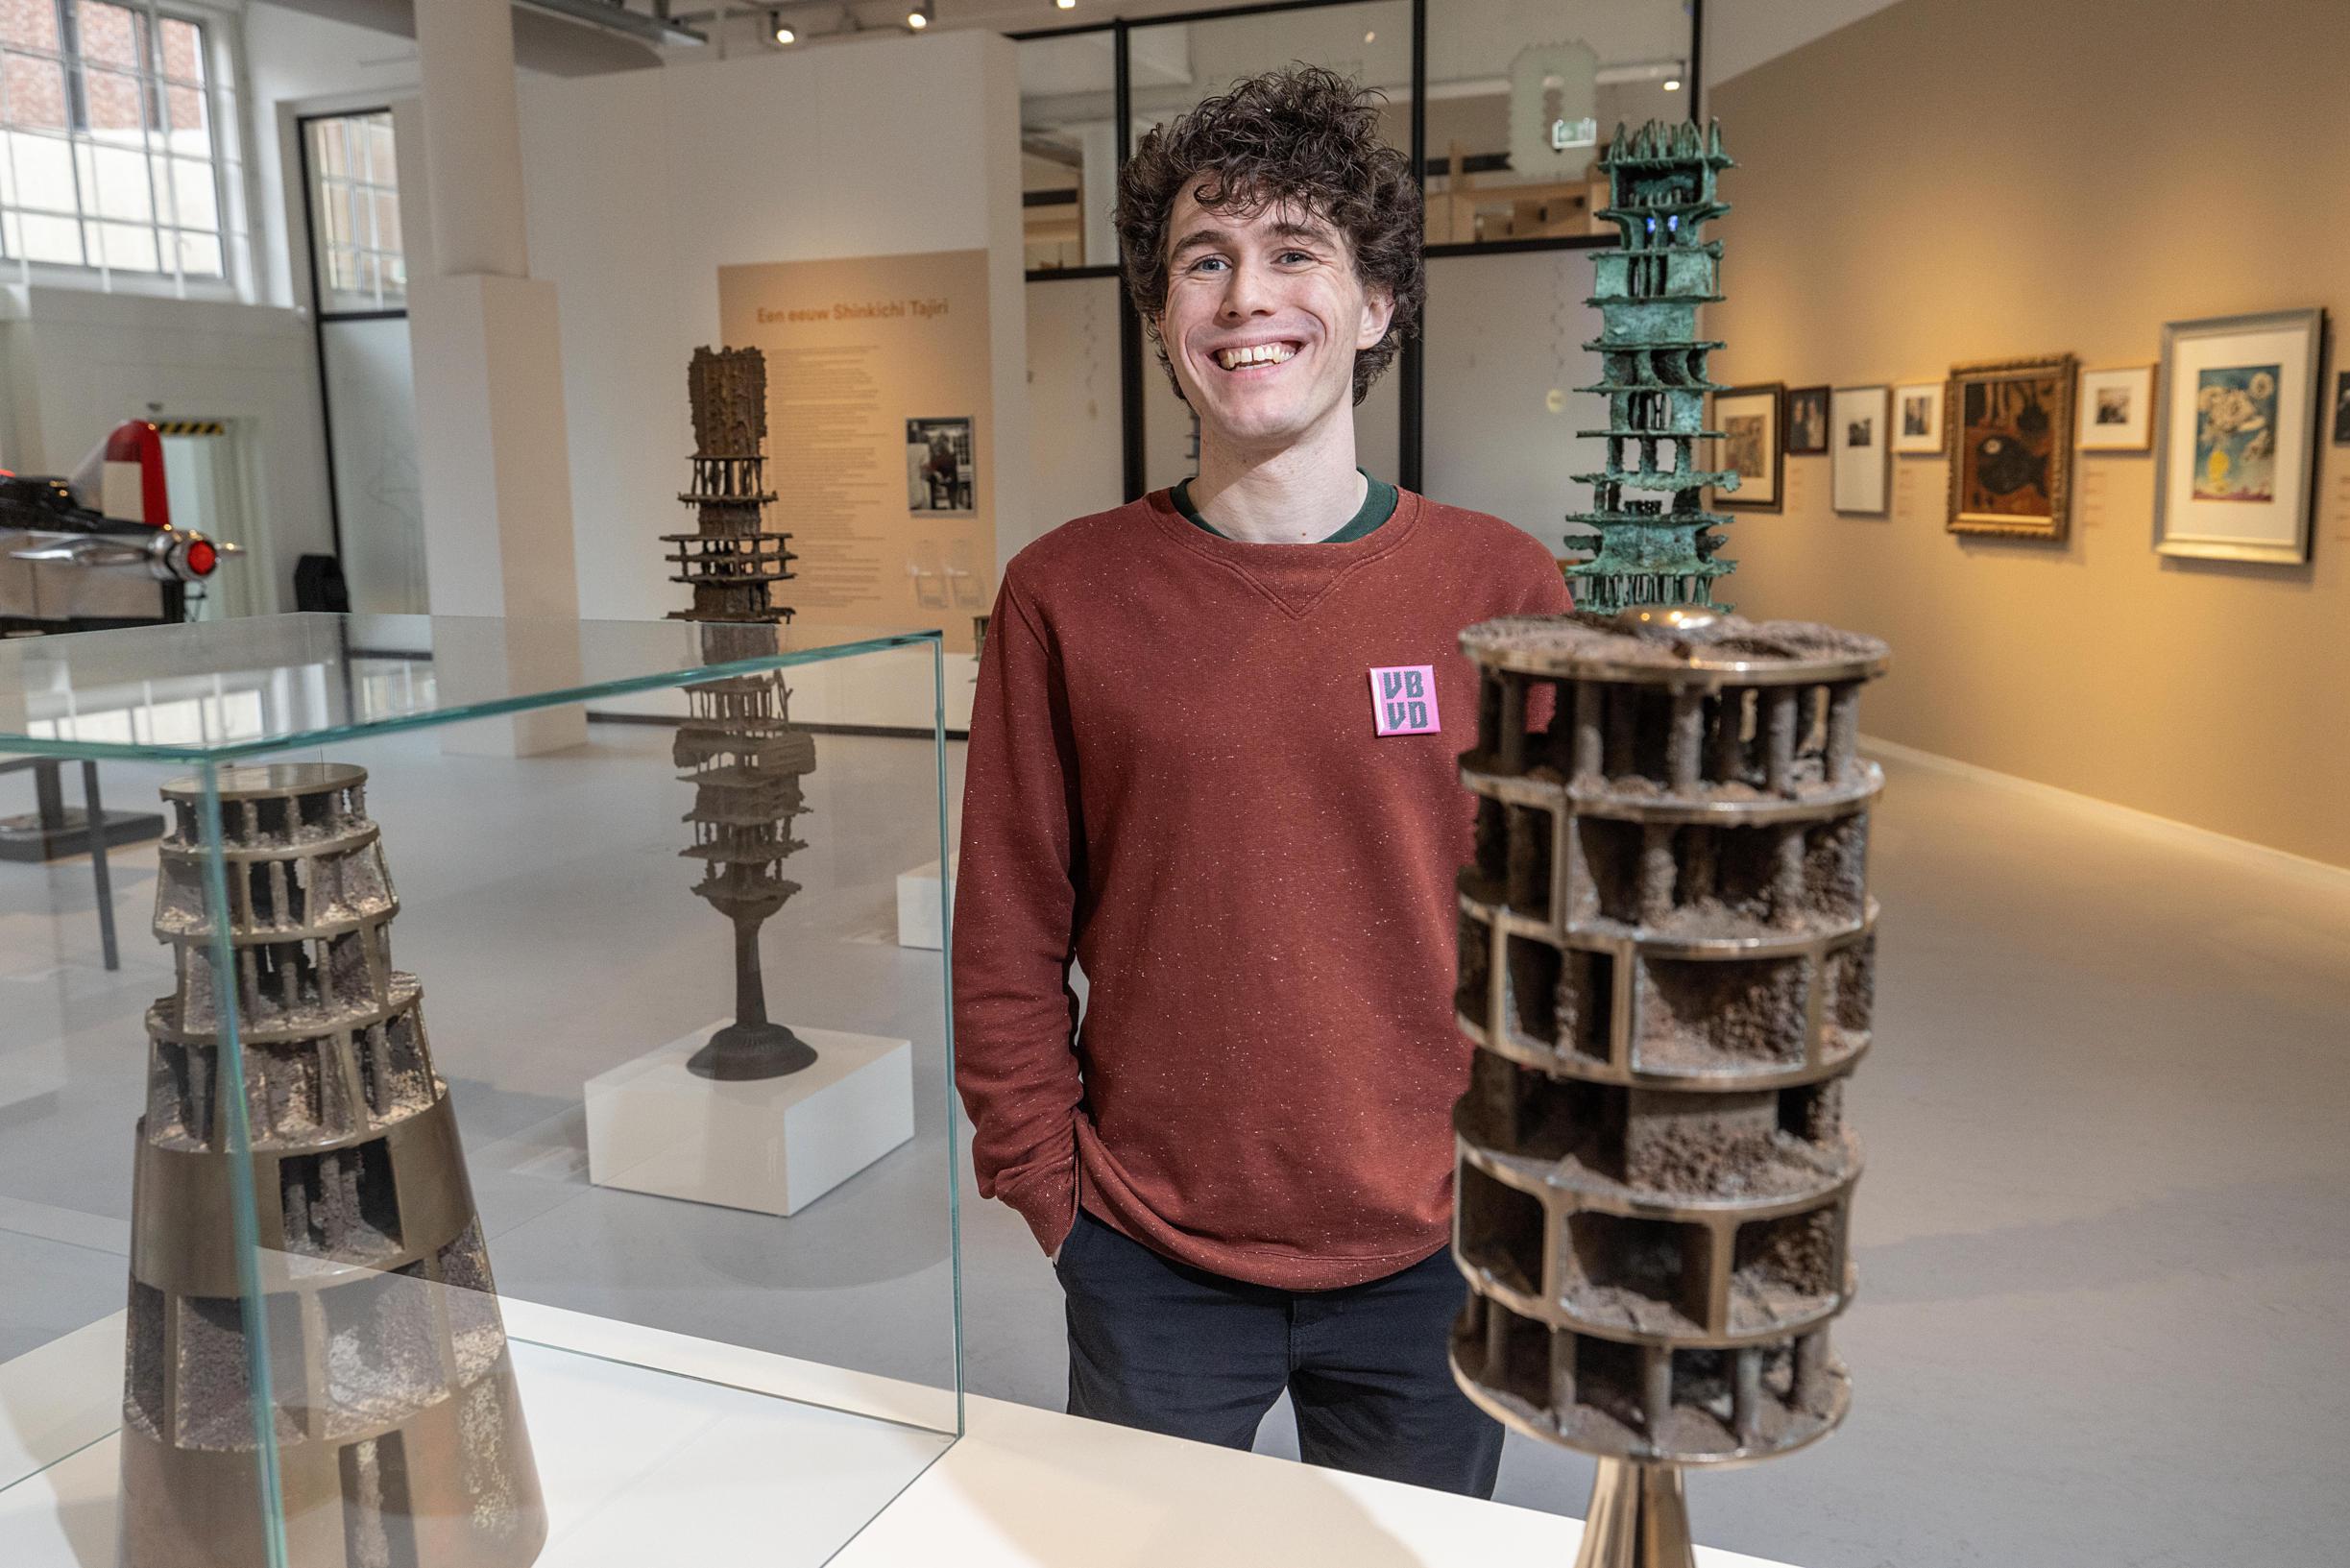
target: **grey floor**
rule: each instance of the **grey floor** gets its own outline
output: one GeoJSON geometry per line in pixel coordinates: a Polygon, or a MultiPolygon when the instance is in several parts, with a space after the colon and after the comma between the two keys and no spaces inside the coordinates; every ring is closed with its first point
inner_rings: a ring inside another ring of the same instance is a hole
{"type": "MultiPolygon", "coordinates": [[[[1855,1224],[1863,1293],[1838,1334],[1856,1383],[1852,1419],[1829,1442],[1783,1461],[1690,1483],[1701,1539],[1810,1568],[2310,1563],[2350,1560],[2341,1386],[2350,1367],[2350,879],[2279,869],[2089,809],[1916,766],[1892,764],[1873,858],[1884,917],[1876,1049],[1855,1088],[1853,1114],[1871,1153],[1855,1224]]],[[[416,737],[359,748],[404,903],[394,952],[423,977],[434,1050],[451,1084],[502,1289],[518,1295],[933,1382],[951,1365],[952,1282],[945,1265],[946,1122],[934,958],[890,946],[891,873],[934,854],[936,795],[924,747],[827,736],[798,897],[765,935],[778,1013],[917,1042],[918,1139],[789,1221],[590,1188],[578,1099],[582,1080],[716,1016],[728,993],[725,928],[689,895],[664,732],[600,725],[588,751],[515,764],[443,758],[416,737]]],[[[117,858],[126,968],[101,971],[85,866],[0,867],[0,1358],[113,1311],[121,1298],[130,1135],[145,1049],[139,1013],[170,977],[145,929],[154,890],[152,850],[117,858]]],[[[1064,1380],[1057,1287],[1017,1218],[968,1194],[962,1203],[966,1372],[976,1392],[1054,1406],[1064,1380]]],[[[1580,1513],[1589,1465],[1513,1437],[1502,1473],[1504,1501],[1580,1513]]],[[[108,785],[124,804],[153,789],[154,772],[109,765],[108,785]]],[[[1277,1410],[1259,1447],[1292,1449],[1277,1410]]],[[[12,778],[0,810],[23,809],[30,790],[12,778]]]]}

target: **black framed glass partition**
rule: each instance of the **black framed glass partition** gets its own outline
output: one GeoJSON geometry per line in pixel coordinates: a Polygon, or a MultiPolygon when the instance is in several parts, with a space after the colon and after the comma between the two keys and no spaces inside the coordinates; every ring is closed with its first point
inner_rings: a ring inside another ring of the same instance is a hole
{"type": "Polygon", "coordinates": [[[1026,265],[1030,274],[1116,266],[1116,245],[1109,222],[1121,152],[1117,131],[1116,61],[1121,29],[1106,26],[1025,39],[1018,50],[1026,265]]]}
{"type": "MultiPolygon", "coordinates": [[[[1142,135],[1247,76],[1296,61],[1323,65],[1360,81],[1385,97],[1384,133],[1410,156],[1424,181],[1432,290],[1421,331],[1357,413],[1364,466],[1411,488],[1424,488],[1427,430],[1441,426],[1447,473],[1475,470],[1470,435],[1490,428],[1504,442],[1563,422],[1543,388],[1539,420],[1485,421],[1451,382],[1481,377],[1476,341],[1491,338],[1493,310],[1517,311],[1552,360],[1581,349],[1550,342],[1575,326],[1550,320],[1567,301],[1525,297],[1527,288],[1556,285],[1557,266],[1490,266],[1484,258],[1527,252],[1587,249],[1612,243],[1593,216],[1605,194],[1594,161],[1614,124],[1694,116],[1699,103],[1703,0],[1279,0],[1012,36],[1019,46],[1027,255],[1030,285],[1085,288],[1084,296],[1030,293],[1052,329],[1030,333],[1032,385],[1079,374],[1099,389],[1103,279],[1115,279],[1117,259],[1111,219],[1117,170],[1142,135]],[[1083,346],[1085,363],[1060,364],[1060,349],[1083,346]],[[1427,377],[1434,364],[1447,383],[1432,393],[1427,377]]],[[[1107,463],[1092,462],[1067,500],[1105,507],[1184,478],[1196,464],[1197,429],[1122,294],[1117,294],[1119,494],[1107,494],[1107,463]]],[[[1101,430],[1099,390],[1087,392],[1094,431],[1101,430]]]]}
{"type": "Polygon", "coordinates": [[[1695,106],[1696,6],[1685,0],[1468,0],[1441,7],[1441,22],[1429,30],[1425,58],[1424,168],[1429,248],[1590,240],[1602,232],[1592,214],[1604,201],[1605,183],[1592,165],[1613,126],[1689,117],[1695,106]]]}

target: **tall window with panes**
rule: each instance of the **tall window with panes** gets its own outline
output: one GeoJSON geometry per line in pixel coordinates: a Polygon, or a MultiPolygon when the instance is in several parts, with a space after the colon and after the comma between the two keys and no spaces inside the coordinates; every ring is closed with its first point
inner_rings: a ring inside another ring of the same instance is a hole
{"type": "Polygon", "coordinates": [[[137,0],[0,0],[0,260],[206,279],[226,277],[220,155],[205,23],[137,0]]]}
{"type": "Polygon", "coordinates": [[[311,119],[305,123],[311,188],[312,237],[320,271],[321,307],[328,316],[404,309],[406,276],[400,215],[393,118],[388,109],[311,119]]]}

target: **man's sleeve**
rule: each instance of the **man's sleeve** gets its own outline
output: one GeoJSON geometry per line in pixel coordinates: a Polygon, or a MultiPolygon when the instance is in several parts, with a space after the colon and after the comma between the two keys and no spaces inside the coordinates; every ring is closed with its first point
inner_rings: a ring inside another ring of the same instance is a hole
{"type": "Polygon", "coordinates": [[[1551,557],[1546,546],[1538,546],[1541,551],[1542,561],[1534,573],[1528,603],[1518,614],[1529,615],[1551,615],[1563,614],[1573,609],[1572,595],[1563,572],[1555,557],[1551,557]]]}
{"type": "Polygon", "coordinates": [[[973,1156],[981,1194],[1000,1198],[1024,1216],[1048,1253],[1059,1246],[1076,1218],[1076,1122],[1082,1092],[1075,1044],[1078,1005],[1069,980],[1083,864],[1083,843],[1074,744],[1058,654],[1007,573],[989,622],[971,719],[953,934],[956,1083],[973,1126],[973,1156]]]}

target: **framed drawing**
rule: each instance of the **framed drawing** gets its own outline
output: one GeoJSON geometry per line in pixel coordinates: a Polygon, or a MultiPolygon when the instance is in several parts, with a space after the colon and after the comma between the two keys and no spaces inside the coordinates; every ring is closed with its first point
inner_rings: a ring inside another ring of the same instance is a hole
{"type": "Polygon", "coordinates": [[[1821,455],[1829,451],[1828,438],[1829,387],[1818,386],[1789,390],[1783,395],[1786,436],[1785,450],[1789,455],[1821,455]]]}
{"type": "Polygon", "coordinates": [[[2082,450],[2114,451],[2146,451],[2151,445],[2155,367],[2149,365],[2112,369],[2085,370],[2081,373],[2078,402],[2080,431],[2078,445],[2082,450]]]}
{"type": "Polygon", "coordinates": [[[1943,421],[1945,388],[1943,382],[1902,384],[1893,389],[1892,450],[1899,455],[1940,455],[1945,447],[1943,421]]]}
{"type": "Polygon", "coordinates": [[[2077,362],[2071,353],[2033,359],[1955,365],[1948,388],[1945,418],[1953,438],[1947,524],[1949,531],[2063,541],[2067,529],[2077,362]]]}
{"type": "Polygon", "coordinates": [[[1778,512],[1781,508],[1781,404],[1783,389],[1780,382],[1730,388],[1714,395],[1712,427],[1722,432],[1717,467],[1737,473],[1739,482],[1735,490],[1716,489],[1713,504],[1725,508],[1778,512]]]}
{"type": "Polygon", "coordinates": [[[1889,388],[1880,385],[1833,389],[1830,401],[1831,505],[1839,513],[1877,515],[1887,511],[1889,454],[1889,388]]]}
{"type": "Polygon", "coordinates": [[[2323,312],[2309,309],[2167,324],[2164,329],[2155,501],[2155,548],[2165,555],[2295,565],[2310,560],[2311,514],[2320,413],[2319,363],[2323,312]]]}

